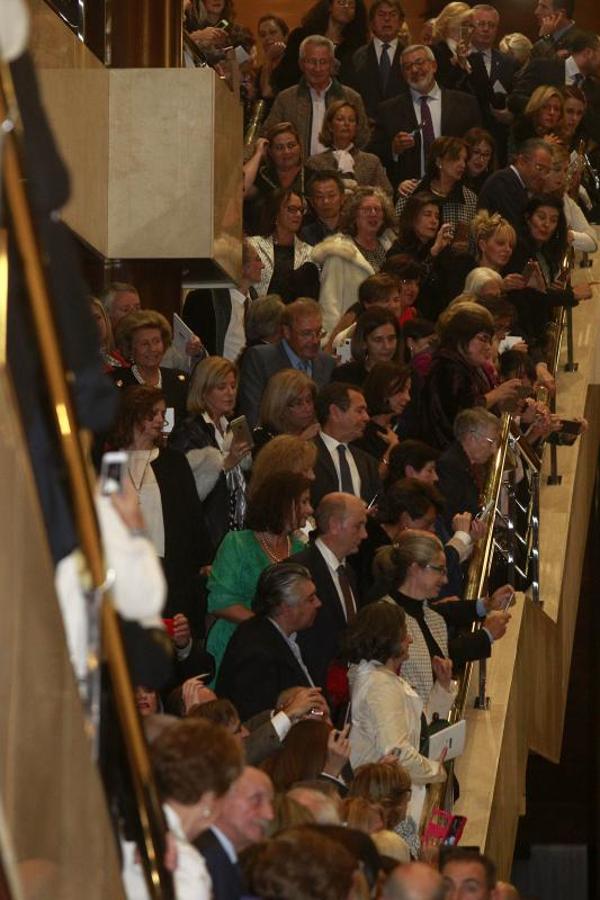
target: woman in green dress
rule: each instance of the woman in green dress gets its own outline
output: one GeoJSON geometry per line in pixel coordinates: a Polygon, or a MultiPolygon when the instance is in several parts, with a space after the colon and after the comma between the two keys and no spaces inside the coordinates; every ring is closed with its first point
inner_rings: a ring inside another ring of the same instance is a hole
{"type": "Polygon", "coordinates": [[[251,606],[260,573],[269,565],[282,561],[303,548],[304,543],[293,533],[304,526],[306,519],[312,512],[310,501],[310,481],[304,474],[288,472],[276,473],[266,479],[250,499],[246,519],[247,530],[226,533],[217,551],[208,581],[208,612],[217,617],[208,634],[207,649],[214,657],[217,673],[230,637],[239,623],[254,615],[251,606]]]}

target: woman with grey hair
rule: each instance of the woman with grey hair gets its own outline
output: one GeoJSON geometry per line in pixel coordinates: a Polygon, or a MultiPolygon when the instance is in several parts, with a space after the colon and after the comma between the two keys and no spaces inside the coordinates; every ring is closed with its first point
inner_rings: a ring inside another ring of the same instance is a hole
{"type": "Polygon", "coordinates": [[[352,306],[358,302],[358,289],[365,279],[381,269],[385,261],[386,254],[395,239],[396,220],[390,200],[380,188],[361,187],[346,199],[340,217],[340,233],[325,239],[313,249],[312,261],[321,267],[321,286],[319,298],[323,319],[323,328],[328,333],[336,326],[341,316],[352,306]]]}

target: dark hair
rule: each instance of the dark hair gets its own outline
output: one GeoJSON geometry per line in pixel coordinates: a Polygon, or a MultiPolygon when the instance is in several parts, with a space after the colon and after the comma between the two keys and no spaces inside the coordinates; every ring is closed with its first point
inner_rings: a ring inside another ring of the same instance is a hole
{"type": "Polygon", "coordinates": [[[303,492],[307,490],[312,483],[304,474],[288,471],[275,473],[266,478],[252,494],[249,500],[245,523],[247,528],[259,532],[267,531],[273,534],[282,534],[294,524],[291,520],[294,504],[298,502],[303,492]]]}
{"type": "Polygon", "coordinates": [[[362,389],[351,384],[340,382],[331,382],[321,389],[317,395],[315,406],[317,420],[322,427],[327,422],[330,412],[330,406],[334,405],[344,412],[348,410],[351,404],[350,391],[357,392],[362,395],[362,389]]]}
{"type": "Polygon", "coordinates": [[[405,19],[405,12],[399,1],[400,0],[374,0],[369,10],[368,17],[369,22],[371,24],[379,8],[383,5],[391,6],[396,9],[402,19],[405,19]]]}
{"type": "Polygon", "coordinates": [[[461,138],[449,136],[442,136],[434,140],[429,150],[425,172],[425,179],[430,182],[436,178],[438,174],[438,160],[448,157],[451,160],[458,160],[463,149],[468,157],[469,148],[465,141],[461,138]]]}
{"type": "Polygon", "coordinates": [[[157,388],[147,385],[133,385],[123,389],[121,393],[119,407],[109,440],[110,447],[123,448],[128,446],[132,443],[134,435],[134,428],[142,424],[146,418],[151,415],[153,409],[160,401],[167,403],[163,392],[157,388]]]}
{"type": "MultiPolygon", "coordinates": [[[[302,28],[307,35],[319,34],[324,36],[328,29],[331,0],[318,0],[305,14],[301,21],[302,28]]],[[[342,32],[343,42],[358,47],[367,43],[367,15],[364,0],[356,0],[354,19],[345,26],[342,32]]]]}
{"type": "Polygon", "coordinates": [[[296,589],[299,582],[312,579],[311,575],[307,568],[297,563],[286,561],[267,566],[261,573],[258,580],[255,596],[252,605],[252,609],[257,615],[270,616],[278,610],[284,604],[292,606],[297,602],[296,589]]]}
{"type": "Polygon", "coordinates": [[[351,352],[354,360],[364,363],[367,356],[367,338],[377,329],[385,325],[392,325],[395,331],[397,342],[396,351],[393,358],[395,361],[402,358],[402,333],[396,316],[387,308],[380,306],[373,306],[359,315],[351,340],[351,352]]]}
{"type": "Polygon", "coordinates": [[[404,358],[405,362],[410,363],[411,355],[408,345],[408,339],[419,340],[428,337],[434,337],[437,344],[437,335],[435,323],[427,319],[416,317],[405,322],[402,327],[402,331],[404,342],[404,358]]]}
{"type": "Polygon", "coordinates": [[[342,178],[337,171],[325,169],[317,171],[311,176],[307,186],[306,192],[309,199],[310,200],[314,187],[328,181],[333,181],[337,186],[342,196],[345,194],[345,186],[342,178]]]}
{"type": "Polygon", "coordinates": [[[298,781],[318,778],[325,765],[327,754],[327,746],[330,729],[329,725],[322,720],[306,719],[298,722],[291,728],[278,751],[267,759],[261,767],[271,778],[276,791],[287,791],[298,781]]]}
{"type": "Polygon", "coordinates": [[[363,659],[385,663],[389,658],[400,655],[400,634],[406,627],[404,609],[383,599],[360,608],[356,616],[347,626],[341,638],[341,653],[343,658],[350,663],[358,663],[363,659]]]}
{"type": "Polygon", "coordinates": [[[451,317],[447,319],[440,331],[440,347],[457,351],[464,352],[468,343],[479,333],[486,333],[493,337],[494,333],[494,324],[491,314],[481,306],[473,303],[466,306],[457,306],[456,310],[451,317]]]}
{"type": "Polygon", "coordinates": [[[262,227],[259,231],[260,235],[268,237],[272,234],[276,226],[276,220],[283,205],[289,201],[291,197],[296,196],[304,207],[304,202],[302,196],[296,191],[292,189],[278,189],[268,196],[265,205],[262,227]]]}
{"type": "Polygon", "coordinates": [[[411,254],[405,253],[398,253],[388,257],[384,263],[380,272],[389,274],[398,280],[421,280],[424,275],[424,268],[411,254]]]}
{"type": "Polygon", "coordinates": [[[503,379],[528,377],[533,384],[536,380],[536,367],[534,362],[530,356],[517,350],[507,350],[499,356],[499,371],[503,379]]]}
{"type": "Polygon", "coordinates": [[[440,224],[442,219],[441,214],[441,205],[440,200],[431,193],[426,191],[417,191],[409,196],[400,214],[398,224],[398,243],[401,245],[406,245],[410,246],[419,243],[414,230],[414,224],[418,216],[425,206],[432,205],[436,207],[440,213],[440,224]]]}
{"type": "Polygon", "coordinates": [[[491,172],[495,171],[497,164],[497,152],[496,141],[490,132],[485,129],[478,127],[473,127],[463,135],[463,139],[467,146],[470,158],[473,149],[478,143],[485,142],[490,146],[492,152],[487,171],[491,172]]]}
{"type": "Polygon", "coordinates": [[[379,500],[376,515],[377,521],[383,524],[396,524],[403,513],[407,513],[411,519],[422,518],[432,506],[438,514],[444,510],[444,500],[439,490],[433,486],[422,482],[415,478],[403,478],[387,485],[379,500]]]}
{"type": "Polygon", "coordinates": [[[421,471],[428,462],[435,462],[439,457],[440,451],[419,440],[408,439],[394,446],[390,452],[386,480],[386,484],[392,484],[397,481],[406,478],[406,468],[409,464],[416,472],[421,471]]]}
{"type": "Polygon", "coordinates": [[[581,88],[573,84],[574,85],[565,85],[560,89],[565,101],[572,99],[577,100],[583,104],[585,109],[587,106],[587,99],[585,94],[581,88]]]}
{"type": "Polygon", "coordinates": [[[274,21],[282,32],[285,37],[289,34],[289,27],[283,18],[275,14],[263,14],[259,19],[257,23],[257,30],[263,22],[270,20],[274,21]]]}
{"type": "Polygon", "coordinates": [[[239,714],[233,703],[228,698],[219,698],[207,702],[194,705],[188,712],[187,717],[205,719],[221,726],[228,727],[240,719],[239,714]]]}
{"type": "Polygon", "coordinates": [[[389,363],[378,363],[374,365],[368,374],[363,386],[364,394],[370,416],[390,413],[389,398],[404,388],[411,375],[411,370],[409,366],[391,362],[389,363]]]}
{"type": "Polygon", "coordinates": [[[439,870],[443,875],[443,870],[446,865],[452,862],[458,862],[477,863],[481,864],[485,872],[486,882],[488,890],[493,890],[496,886],[497,880],[496,867],[493,861],[488,857],[474,849],[459,847],[442,847],[440,850],[440,859],[439,870]]]}
{"type": "Polygon", "coordinates": [[[478,297],[476,303],[486,309],[492,316],[495,322],[500,319],[509,318],[512,324],[516,319],[517,315],[516,310],[513,304],[509,301],[505,295],[498,296],[478,297]]]}
{"type": "MultiPolygon", "coordinates": [[[[578,53],[588,49],[596,49],[600,41],[598,35],[590,31],[579,29],[573,29],[572,33],[566,36],[566,42],[571,53],[578,53]]],[[[565,8],[569,0],[563,0],[560,4],[559,8],[565,8]]]]}
{"type": "Polygon", "coordinates": [[[531,157],[537,150],[542,150],[550,154],[549,146],[543,139],[536,137],[532,137],[522,142],[516,149],[514,157],[523,156],[527,158],[531,157]]]}
{"type": "MultiPolygon", "coordinates": [[[[349,852],[360,865],[360,869],[365,877],[369,888],[372,893],[377,883],[381,862],[378,850],[371,837],[363,831],[345,825],[308,823],[304,828],[314,829],[316,833],[330,838],[349,852]]],[[[383,3],[389,0],[382,0],[383,3]]]]}
{"type": "Polygon", "coordinates": [[[358,291],[358,300],[362,308],[365,309],[365,305],[385,301],[393,290],[398,290],[398,279],[385,271],[381,271],[369,276],[361,282],[358,291]]]}
{"type": "Polygon", "coordinates": [[[567,247],[567,226],[562,197],[558,198],[548,194],[533,195],[529,200],[523,214],[527,223],[536,210],[542,207],[550,207],[558,212],[558,225],[553,235],[540,249],[542,253],[554,270],[552,274],[556,274],[560,266],[565,251],[567,247]]]}

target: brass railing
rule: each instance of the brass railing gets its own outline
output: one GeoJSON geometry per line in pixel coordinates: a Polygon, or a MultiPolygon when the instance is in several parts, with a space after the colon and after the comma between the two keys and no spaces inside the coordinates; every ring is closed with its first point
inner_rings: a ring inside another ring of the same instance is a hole
{"type": "MultiPolygon", "coordinates": [[[[101,596],[106,579],[101,539],[94,508],[92,478],[84,453],[69,385],[70,375],[65,366],[44,267],[42,251],[38,242],[30,205],[26,192],[21,152],[20,118],[10,70],[6,64],[0,64],[0,117],[5,135],[3,148],[2,177],[15,241],[21,259],[39,357],[48,394],[51,417],[55,428],[69,483],[72,506],[80,548],[86,564],[88,583],[83,588],[88,597],[100,597],[103,654],[106,661],[121,733],[126,750],[143,839],[139,848],[150,896],[157,899],[174,897],[172,877],[163,865],[166,828],[163,812],[155,786],[146,745],[135,701],[116,612],[107,594],[101,596]]],[[[0,278],[6,278],[6,270],[1,267],[0,278]]],[[[100,659],[91,661],[92,666],[99,666],[100,659]]]]}

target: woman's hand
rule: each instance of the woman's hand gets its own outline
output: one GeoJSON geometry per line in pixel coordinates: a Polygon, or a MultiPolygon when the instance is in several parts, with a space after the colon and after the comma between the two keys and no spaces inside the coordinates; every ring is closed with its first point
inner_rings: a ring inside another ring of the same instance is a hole
{"type": "Polygon", "coordinates": [[[266,158],[267,153],[269,145],[269,140],[263,137],[259,137],[256,141],[254,150],[253,157],[260,157],[261,159],[266,158]]]}
{"type": "Polygon", "coordinates": [[[175,646],[180,649],[184,649],[191,643],[192,639],[191,631],[187,617],[181,613],[177,613],[173,618],[173,642],[175,646]]]}
{"type": "Polygon", "coordinates": [[[451,244],[454,238],[454,226],[449,223],[445,223],[439,229],[430,251],[431,256],[435,257],[444,249],[451,244]]]}
{"type": "Polygon", "coordinates": [[[527,281],[520,273],[512,273],[502,278],[502,283],[504,291],[521,290],[527,286],[527,281]]]}
{"type": "Polygon", "coordinates": [[[241,461],[251,450],[251,446],[246,442],[239,442],[234,439],[227,454],[224,459],[224,470],[226,471],[238,465],[241,461]]]}
{"type": "Polygon", "coordinates": [[[573,294],[576,300],[580,301],[590,299],[593,295],[592,284],[585,283],[581,283],[572,287],[573,294]]]}
{"type": "Polygon", "coordinates": [[[449,690],[452,679],[452,660],[435,656],[432,659],[432,667],[435,678],[443,689],[447,691],[449,690]]]}
{"type": "Polygon", "coordinates": [[[554,394],[556,389],[556,385],[554,377],[550,372],[545,362],[540,362],[536,364],[536,387],[541,386],[547,389],[550,394],[554,394]]]}
{"type": "Polygon", "coordinates": [[[414,192],[419,183],[417,179],[406,179],[399,184],[398,191],[399,195],[406,197],[414,192]]]}
{"type": "Polygon", "coordinates": [[[301,440],[312,440],[319,434],[320,430],[320,426],[318,422],[315,422],[305,428],[298,436],[301,440]]]}
{"type": "Polygon", "coordinates": [[[522,385],[521,379],[517,378],[512,378],[503,382],[497,387],[490,391],[485,395],[487,408],[490,408],[500,403],[516,399],[519,391],[522,385]]]}
{"type": "Polygon", "coordinates": [[[203,704],[215,699],[215,693],[205,686],[201,678],[195,676],[185,681],[182,686],[182,700],[184,711],[185,716],[193,706],[203,704]]]}
{"type": "Polygon", "coordinates": [[[332,729],[329,734],[327,746],[327,756],[323,772],[337,779],[350,758],[350,748],[349,733],[350,725],[348,724],[340,731],[332,729]]]}
{"type": "Polygon", "coordinates": [[[228,39],[228,35],[225,30],[212,26],[207,27],[193,32],[190,35],[191,39],[200,47],[212,45],[224,45],[228,39]]]}
{"type": "Polygon", "coordinates": [[[286,44],[282,41],[274,42],[264,53],[265,62],[269,64],[269,68],[272,68],[274,63],[281,59],[286,49],[286,44]]]}

